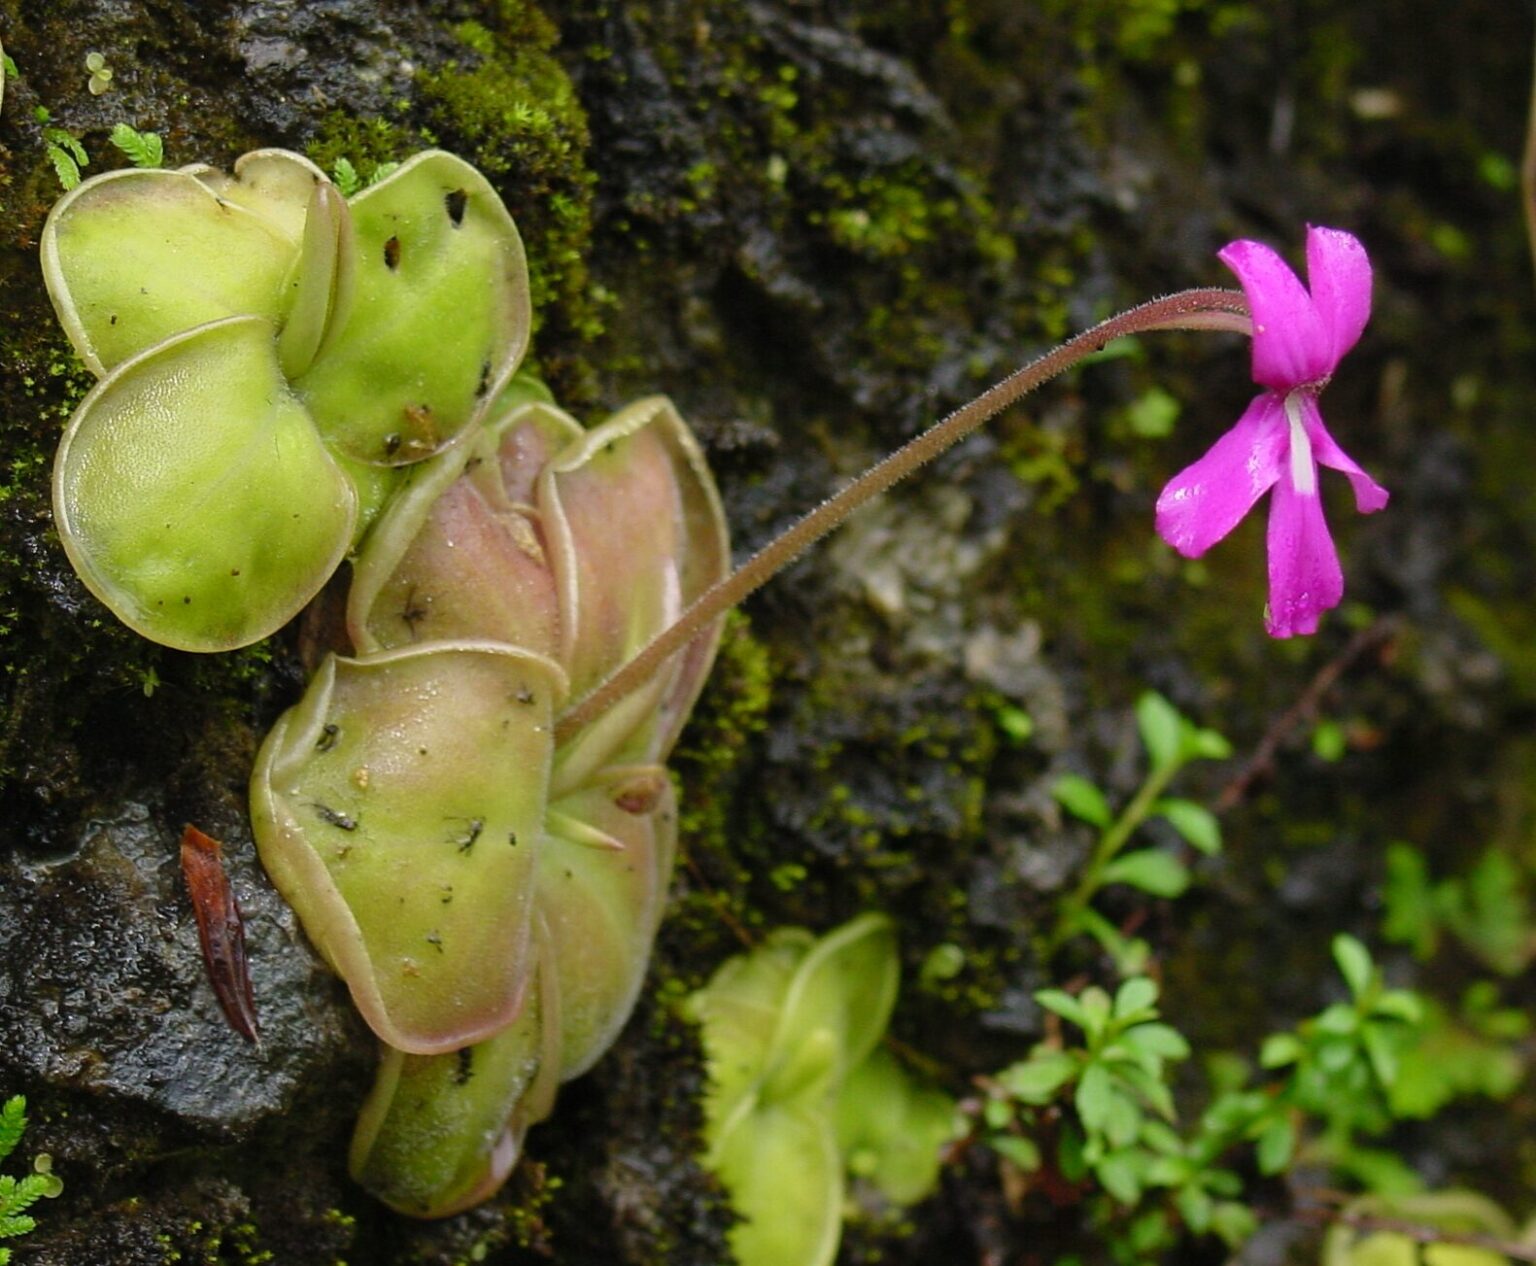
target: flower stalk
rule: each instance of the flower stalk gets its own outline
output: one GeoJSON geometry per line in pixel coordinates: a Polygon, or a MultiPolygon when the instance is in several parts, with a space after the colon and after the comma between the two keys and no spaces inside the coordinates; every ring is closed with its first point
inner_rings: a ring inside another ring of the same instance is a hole
{"type": "Polygon", "coordinates": [[[1070,339],[1011,374],[904,445],[808,513],[695,600],[677,620],[611,676],[566,710],[556,721],[556,738],[559,742],[592,721],[654,674],[660,665],[700,634],[715,618],[735,606],[863,506],[1037,388],[1070,369],[1117,338],[1162,330],[1200,330],[1252,334],[1247,302],[1242,292],[1219,288],[1199,288],[1176,293],[1121,312],[1070,339]]]}

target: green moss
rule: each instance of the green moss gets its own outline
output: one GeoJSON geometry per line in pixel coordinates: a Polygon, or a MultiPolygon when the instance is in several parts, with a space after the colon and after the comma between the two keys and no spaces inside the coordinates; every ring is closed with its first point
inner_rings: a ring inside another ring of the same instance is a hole
{"type": "Polygon", "coordinates": [[[371,179],[381,165],[403,161],[424,147],[425,141],[421,133],[404,123],[397,123],[382,117],[362,118],[343,111],[332,111],[324,116],[306,146],[307,155],[326,172],[334,173],[340,159],[351,163],[365,182],[371,179]]]}
{"type": "MultiPolygon", "coordinates": [[[[589,137],[586,117],[568,75],[552,52],[558,32],[534,4],[503,0],[496,8],[494,27],[468,21],[453,28],[466,56],[418,73],[417,86],[426,122],[439,143],[472,161],[496,184],[518,223],[528,253],[536,324],[544,325],[555,338],[592,339],[601,329],[601,294],[592,282],[587,268],[594,177],[587,165],[589,137]]],[[[558,395],[569,404],[590,397],[590,389],[556,372],[558,395]]]]}

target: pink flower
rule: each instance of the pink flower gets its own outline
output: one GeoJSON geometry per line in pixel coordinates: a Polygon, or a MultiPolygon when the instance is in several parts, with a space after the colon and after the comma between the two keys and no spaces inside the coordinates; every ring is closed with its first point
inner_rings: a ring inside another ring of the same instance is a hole
{"type": "Polygon", "coordinates": [[[1342,357],[1356,343],[1370,314],[1371,266],[1361,242],[1345,231],[1309,226],[1307,236],[1309,291],[1271,248],[1253,241],[1233,241],[1218,254],[1240,280],[1252,315],[1253,379],[1266,389],[1206,454],[1171,480],[1158,499],[1156,526],[1164,540],[1186,557],[1198,557],[1229,533],[1265,492],[1273,489],[1268,526],[1269,594],[1265,628],[1275,638],[1315,632],[1321,613],[1340,603],[1344,581],[1319,498],[1318,464],[1343,472],[1351,482],[1359,512],[1373,512],[1385,506],[1389,495],[1342,451],[1325,427],[1316,400],[1342,357]]]}

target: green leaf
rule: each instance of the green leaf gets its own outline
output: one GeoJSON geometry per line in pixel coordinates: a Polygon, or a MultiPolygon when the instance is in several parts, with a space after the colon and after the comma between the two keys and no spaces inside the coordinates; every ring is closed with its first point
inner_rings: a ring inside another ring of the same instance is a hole
{"type": "Polygon", "coordinates": [[[552,755],[551,713],[564,688],[557,668],[545,658],[489,642],[428,642],[355,660],[327,657],[300,703],[281,717],[259,751],[251,784],[251,813],[258,849],[267,872],[343,980],[373,1031],[392,1046],[422,1054],[445,1053],[492,1038],[515,1020],[538,955],[533,933],[534,876],[544,834],[552,755]],[[363,786],[355,776],[358,769],[371,771],[363,786]]]}
{"type": "Polygon", "coordinates": [[[1114,1089],[1112,1077],[1106,1068],[1097,1063],[1088,1066],[1079,1080],[1075,1095],[1075,1106],[1086,1131],[1091,1135],[1102,1133],[1108,1120],[1115,1109],[1115,1101],[1119,1098],[1114,1089]]]}
{"type": "Polygon", "coordinates": [[[1110,1147],[1117,1149],[1125,1147],[1136,1140],[1140,1132],[1143,1116],[1142,1110],[1135,1101],[1121,1093],[1113,1093],[1108,1097],[1106,1114],[1103,1124],[1103,1133],[1110,1147]]]}
{"type": "Polygon", "coordinates": [[[997,1079],[1013,1098],[1030,1105],[1042,1105],[1051,1101],[1059,1090],[1077,1074],[1079,1061],[1069,1053],[1038,1048],[1027,1060],[1014,1064],[999,1073],[997,1079]]]}
{"type": "Polygon", "coordinates": [[[1086,1032],[1090,1029],[1092,1022],[1079,1000],[1075,997],[1057,989],[1047,989],[1034,992],[1034,999],[1039,1005],[1076,1025],[1086,1032]]]}
{"type": "Polygon", "coordinates": [[[1204,1234],[1210,1227],[1210,1222],[1213,1210],[1213,1203],[1210,1196],[1198,1187],[1188,1186],[1179,1191],[1175,1196],[1175,1204],[1182,1218],[1189,1229],[1197,1234],[1204,1234]]]}
{"type": "Polygon", "coordinates": [[[897,995],[900,971],[894,925],[888,916],[870,913],[856,917],[818,940],[791,979],[771,1046],[764,1088],[764,1098],[794,1097],[819,1085],[823,1091],[873,1050],[886,1028],[897,995]],[[797,1054],[812,1034],[827,1033],[832,1043],[830,1062],[816,1075],[807,1067],[803,1076],[796,1076],[797,1054]]]}
{"type": "Polygon", "coordinates": [[[112,144],[125,154],[137,168],[157,168],[163,165],[163,144],[160,136],[153,132],[140,132],[126,123],[118,123],[113,128],[109,137],[112,144]]]}
{"type": "Polygon", "coordinates": [[[1124,981],[1117,991],[1114,1002],[1113,1014],[1116,1019],[1124,1021],[1144,1013],[1152,1014],[1158,997],[1158,985],[1146,976],[1138,976],[1124,981]]]}
{"type": "Polygon", "coordinates": [[[1165,770],[1176,766],[1184,760],[1182,738],[1184,721],[1172,704],[1160,694],[1148,691],[1137,700],[1136,709],[1138,728],[1154,769],[1165,770]]]}
{"type": "Polygon", "coordinates": [[[992,1135],[987,1138],[987,1144],[997,1153],[1016,1167],[1026,1172],[1033,1172],[1041,1167],[1042,1157],[1038,1147],[1033,1141],[1016,1135],[992,1135]]]}
{"type": "Polygon", "coordinates": [[[1289,1033],[1278,1033],[1271,1035],[1264,1040],[1259,1057],[1260,1066],[1267,1069],[1278,1068],[1297,1061],[1304,1051],[1304,1046],[1296,1035],[1289,1033]]]}
{"type": "Polygon", "coordinates": [[[1154,849],[1145,849],[1118,857],[1103,869],[1101,876],[1103,885],[1122,883],[1142,890],[1159,897],[1172,898],[1181,895],[1189,886],[1190,876],[1185,864],[1173,855],[1154,849]]]}
{"type": "Polygon", "coordinates": [[[1190,727],[1184,737],[1186,756],[1191,759],[1195,758],[1221,760],[1226,759],[1232,755],[1232,748],[1230,742],[1218,732],[1210,729],[1190,727]]]}
{"type": "Polygon", "coordinates": [[[1094,1173],[1110,1196],[1124,1205],[1131,1206],[1136,1204],[1141,1197],[1147,1155],[1137,1149],[1126,1149],[1108,1154],[1094,1165],[1094,1173]]]}
{"type": "Polygon", "coordinates": [[[328,443],[357,460],[381,466],[411,465],[445,448],[472,426],[511,378],[526,348],[531,324],[528,275],[520,236],[499,196],[480,171],[450,154],[429,150],[412,158],[385,180],[362,191],[348,204],[355,233],[354,299],[345,320],[294,386],[308,405],[328,443]]]}
{"type": "Polygon", "coordinates": [[[1190,1055],[1191,1049],[1186,1039],[1173,1027],[1159,1022],[1136,1025],[1122,1036],[1121,1041],[1163,1059],[1184,1059],[1190,1055]]]}
{"type": "Polygon", "coordinates": [[[344,196],[350,197],[360,191],[363,186],[363,182],[351,161],[343,156],[336,159],[332,169],[333,182],[344,196]]]}
{"type": "Polygon", "coordinates": [[[559,1078],[558,1052],[550,1030],[545,992],[554,973],[541,971],[515,1021],[485,1042],[440,1055],[410,1055],[386,1046],[373,1087],[360,1112],[350,1151],[349,1170],[361,1185],[396,1210],[417,1217],[443,1217],[480,1202],[498,1187],[517,1159],[525,1130],[548,1113],[559,1078]]]}
{"type": "Polygon", "coordinates": [[[831,1266],[841,1233],[843,1193],[842,1163],[830,1123],[823,1116],[800,1109],[770,1108],[756,1113],[730,1136],[716,1168],[742,1221],[729,1229],[729,1244],[739,1266],[831,1266]]]}
{"type": "Polygon", "coordinates": [[[1377,1079],[1383,1089],[1390,1090],[1397,1081],[1400,1065],[1398,1055],[1398,1033],[1385,1030],[1380,1024],[1367,1022],[1362,1028],[1361,1041],[1377,1079]]]}
{"type": "Polygon", "coordinates": [[[1209,856],[1214,856],[1220,853],[1222,845],[1220,826],[1214,814],[1204,807],[1189,800],[1168,798],[1158,801],[1154,807],[1154,812],[1163,816],[1192,847],[1209,856]]]}
{"type": "Polygon", "coordinates": [[[1250,1207],[1238,1201],[1224,1200],[1217,1203],[1211,1212],[1210,1229],[1234,1252],[1258,1231],[1257,1217],[1250,1207]]]}
{"type": "Polygon", "coordinates": [[[1155,384],[1130,404],[1127,409],[1127,418],[1131,430],[1135,435],[1145,438],[1163,438],[1170,434],[1181,410],[1180,401],[1173,395],[1155,384]]]}
{"type": "MultiPolygon", "coordinates": [[[[285,222],[247,207],[243,182],[220,175],[218,193],[207,180],[189,172],[127,169],[99,175],[56,203],[44,226],[40,246],[45,281],[63,327],[88,368],[100,377],[127,360],[208,323],[240,316],[260,317],[270,339],[287,302],[287,285],[299,246],[285,222]]],[[[217,381],[203,386],[216,394],[217,381]]],[[[203,416],[220,417],[216,407],[203,416]]]]}
{"type": "Polygon", "coordinates": [[[1347,934],[1336,935],[1332,943],[1333,958],[1355,998],[1361,997],[1370,986],[1374,972],[1374,967],[1368,950],[1359,940],[1347,934]]]}
{"type": "Polygon", "coordinates": [[[45,143],[45,151],[53,166],[61,187],[66,191],[71,191],[81,184],[81,174],[78,162],[67,149],[56,143],[50,141],[45,143]]]}
{"type": "Polygon", "coordinates": [[[6,1100],[0,1111],[0,1159],[4,1159],[12,1152],[23,1135],[27,1122],[25,1114],[26,1103],[25,1096],[15,1095],[6,1100]]]}
{"type": "Polygon", "coordinates": [[[1257,1140],[1256,1157],[1260,1172],[1266,1175],[1278,1174],[1288,1166],[1294,1153],[1296,1138],[1295,1125],[1288,1115],[1276,1120],[1264,1129],[1257,1140]]]}
{"type": "Polygon", "coordinates": [[[1087,779],[1075,774],[1067,774],[1060,777],[1052,787],[1051,794],[1069,813],[1101,829],[1107,829],[1112,821],[1112,813],[1102,791],[1087,779]]]}
{"type": "Polygon", "coordinates": [[[1391,942],[1409,945],[1417,958],[1424,960],[1433,954],[1439,939],[1438,920],[1435,897],[1423,854],[1409,844],[1399,842],[1388,845],[1385,861],[1386,872],[1382,892],[1386,910],[1382,925],[1382,935],[1391,942]]]}
{"type": "Polygon", "coordinates": [[[1375,1000],[1371,1008],[1371,1015],[1397,1020],[1409,1025],[1417,1025],[1422,1021],[1424,1013],[1423,1005],[1418,995],[1408,990],[1393,989],[1385,991],[1375,1000]]]}
{"type": "Polygon", "coordinates": [[[268,322],[253,315],[201,325],[117,366],[77,408],[61,440],[54,471],[54,514],[66,552],[85,585],[130,627],[165,646],[206,652],[236,648],[263,638],[294,617],[330,577],[348,550],[357,513],[354,488],[326,451],[311,421],[282,379],[268,322]]]}
{"type": "Polygon", "coordinates": [[[1343,727],[1336,721],[1326,718],[1318,721],[1312,733],[1311,744],[1313,752],[1319,759],[1330,763],[1337,762],[1345,755],[1348,745],[1348,737],[1343,727]]]}

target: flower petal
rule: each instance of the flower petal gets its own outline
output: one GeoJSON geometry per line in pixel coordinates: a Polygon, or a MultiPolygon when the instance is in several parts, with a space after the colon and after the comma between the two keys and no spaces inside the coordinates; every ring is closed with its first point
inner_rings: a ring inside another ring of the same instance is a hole
{"type": "Polygon", "coordinates": [[[1390,494],[1373,479],[1342,450],[1325,427],[1316,400],[1308,394],[1301,398],[1303,420],[1317,461],[1322,465],[1345,474],[1351,482],[1358,510],[1363,513],[1371,513],[1381,509],[1387,504],[1390,494]]]}
{"type": "Polygon", "coordinates": [[[1346,231],[1309,225],[1307,236],[1308,279],[1313,302],[1329,345],[1330,369],[1354,346],[1370,316],[1372,275],[1369,259],[1361,242],[1346,231]]]}
{"type": "Polygon", "coordinates": [[[1269,608],[1266,614],[1266,630],[1275,638],[1315,633],[1321,613],[1337,605],[1342,598],[1343,580],[1338,557],[1326,524],[1319,495],[1297,493],[1288,478],[1277,482],[1271,502],[1268,530],[1269,608]]]}
{"type": "Polygon", "coordinates": [[[1237,423],[1200,458],[1167,484],[1157,502],[1156,529],[1166,542],[1186,557],[1198,557],[1229,533],[1256,502],[1279,479],[1286,453],[1286,422],[1280,397],[1267,391],[1254,399],[1237,423]]]}
{"type": "Polygon", "coordinates": [[[1326,378],[1336,364],[1330,332],[1309,294],[1290,267],[1267,245],[1241,239],[1220,250],[1219,257],[1237,275],[1248,301],[1254,328],[1252,347],[1254,381],[1282,392],[1326,378]]]}

